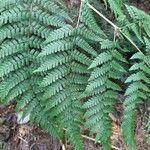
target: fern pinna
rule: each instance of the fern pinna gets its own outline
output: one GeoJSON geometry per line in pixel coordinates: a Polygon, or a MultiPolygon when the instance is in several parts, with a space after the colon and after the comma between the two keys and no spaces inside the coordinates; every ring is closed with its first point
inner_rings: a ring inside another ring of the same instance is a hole
{"type": "MultiPolygon", "coordinates": [[[[138,106],[149,98],[149,85],[150,81],[149,76],[150,70],[149,66],[150,34],[150,26],[149,28],[150,17],[144,12],[132,6],[124,5],[122,0],[115,1],[109,0],[102,3],[98,1],[82,0],[80,5],[80,9],[76,19],[69,14],[63,1],[49,0],[0,0],[0,76],[1,80],[0,85],[0,98],[2,103],[7,103],[14,99],[17,102],[16,109],[24,112],[24,116],[30,113],[30,120],[37,123],[46,131],[56,137],[60,138],[63,142],[68,139],[74,146],[76,150],[82,150],[83,148],[81,133],[87,127],[95,137],[96,134],[96,142],[100,141],[106,150],[111,149],[112,121],[110,115],[114,113],[119,94],[125,92],[124,110],[124,114],[122,126],[124,138],[130,149],[136,149],[135,132],[134,134],[137,110],[138,106]],[[109,4],[110,8],[113,12],[116,18],[117,25],[113,24],[111,21],[89,4],[90,1],[92,5],[97,4],[102,7],[97,9],[105,10],[103,6],[109,4]],[[92,9],[104,19],[99,22],[99,18],[90,10],[92,9]],[[105,21],[116,28],[113,34],[110,27],[105,21]],[[127,63],[128,55],[133,55],[127,63]],[[123,11],[128,10],[128,14],[123,11]]],[[[147,125],[149,130],[149,120],[147,125]]]]}
{"type": "Polygon", "coordinates": [[[137,49],[139,52],[132,51],[133,55],[130,59],[130,62],[131,66],[129,70],[129,75],[127,79],[125,80],[125,84],[128,85],[128,86],[125,92],[125,96],[126,98],[124,104],[124,116],[122,125],[123,133],[126,142],[130,149],[137,149],[136,144],[135,133],[136,125],[137,109],[139,105],[149,99],[149,64],[149,49],[150,51],[149,45],[150,43],[148,38],[149,38],[150,29],[148,23],[149,21],[150,23],[150,17],[144,12],[132,6],[130,6],[126,5],[126,7],[130,16],[130,18],[129,18],[132,22],[133,23],[128,22],[128,21],[126,17],[126,19],[128,23],[125,27],[125,29],[123,26],[123,31],[128,34],[128,36],[138,42],[138,46],[142,49],[144,47],[143,52],[139,49],[137,49]],[[129,33],[134,33],[132,34],[129,33]]]}

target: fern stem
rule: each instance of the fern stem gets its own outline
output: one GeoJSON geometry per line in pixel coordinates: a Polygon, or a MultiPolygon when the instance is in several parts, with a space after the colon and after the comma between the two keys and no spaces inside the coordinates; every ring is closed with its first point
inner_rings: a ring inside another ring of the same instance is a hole
{"type": "Polygon", "coordinates": [[[80,23],[81,11],[82,13],[83,0],[81,0],[80,9],[79,10],[79,14],[77,22],[76,28],[78,28],[80,23]]]}
{"type": "MultiPolygon", "coordinates": [[[[101,144],[101,142],[96,140],[96,139],[93,138],[86,135],[81,134],[81,137],[88,140],[93,141],[93,142],[101,144]]],[[[121,149],[117,147],[112,145],[111,147],[116,150],[121,150],[121,149]]],[[[67,129],[63,128],[64,131],[67,131],[65,130],[67,129]]]]}
{"type": "Polygon", "coordinates": [[[91,5],[88,3],[87,4],[89,7],[90,8],[100,16],[111,25],[113,26],[115,30],[119,29],[119,27],[117,26],[107,18],[101,13],[91,5]]]}
{"type": "Polygon", "coordinates": [[[87,4],[89,7],[90,8],[95,12],[106,21],[112,26],[114,27],[115,32],[113,33],[119,32],[133,45],[138,51],[142,53],[142,52],[138,47],[126,34],[122,32],[120,28],[117,26],[111,21],[107,18],[101,13],[91,5],[88,3],[87,4]]]}
{"type": "Polygon", "coordinates": [[[120,30],[119,30],[122,35],[135,47],[138,51],[142,53],[142,52],[132,40],[124,33],[120,30]]]}
{"type": "Polygon", "coordinates": [[[62,7],[66,9],[66,7],[63,3],[62,1],[56,0],[56,2],[62,6],[62,7]]]}
{"type": "Polygon", "coordinates": [[[104,0],[103,1],[105,5],[106,9],[106,11],[108,7],[107,2],[108,1],[104,0]]]}
{"type": "Polygon", "coordinates": [[[66,150],[65,145],[62,145],[62,150],[66,150]]]}
{"type": "Polygon", "coordinates": [[[62,149],[62,150],[66,150],[65,144],[60,140],[61,145],[62,149]]]}
{"type": "MultiPolygon", "coordinates": [[[[95,141],[97,140],[91,137],[89,137],[85,135],[81,135],[83,138],[97,143],[102,143],[99,141],[95,141]]],[[[121,150],[121,149],[117,147],[112,145],[111,147],[116,150],[121,150]]]]}

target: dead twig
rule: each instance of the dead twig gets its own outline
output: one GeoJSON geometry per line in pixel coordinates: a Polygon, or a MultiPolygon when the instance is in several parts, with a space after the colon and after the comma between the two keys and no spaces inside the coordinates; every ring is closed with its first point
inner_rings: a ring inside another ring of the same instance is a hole
{"type": "Polygon", "coordinates": [[[62,150],[66,150],[65,145],[60,139],[61,146],[62,148],[62,150]]]}
{"type": "MultiPolygon", "coordinates": [[[[97,140],[93,138],[85,135],[81,135],[82,138],[90,140],[94,142],[96,142],[100,144],[102,143],[99,141],[95,141],[97,140]]],[[[111,147],[116,150],[121,150],[121,149],[117,147],[112,145],[111,147]]],[[[64,129],[65,131],[67,130],[65,129],[64,129]]],[[[63,143],[62,145],[64,145],[63,143]]],[[[66,150],[65,148],[64,150],[66,150]]]]}
{"type": "MultiPolygon", "coordinates": [[[[94,142],[96,142],[96,141],[97,140],[91,137],[85,136],[87,135],[80,135],[85,139],[86,139],[90,140],[94,142]]],[[[116,150],[121,150],[121,149],[117,147],[112,145],[111,147],[116,150]]],[[[99,141],[96,143],[100,143],[100,141],[99,141]]]]}
{"type": "Polygon", "coordinates": [[[28,144],[28,142],[24,139],[22,137],[18,136],[18,140],[19,139],[28,144]]]}

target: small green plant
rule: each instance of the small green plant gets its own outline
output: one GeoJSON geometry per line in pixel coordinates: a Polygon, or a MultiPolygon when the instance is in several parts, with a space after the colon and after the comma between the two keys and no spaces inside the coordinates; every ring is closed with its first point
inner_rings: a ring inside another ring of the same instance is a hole
{"type": "Polygon", "coordinates": [[[13,100],[17,101],[16,110],[18,111],[23,110],[24,116],[30,114],[31,116],[30,121],[40,125],[44,130],[63,141],[69,140],[74,146],[76,150],[83,150],[83,145],[81,135],[81,130],[88,128],[93,135],[96,135],[96,142],[100,141],[104,149],[111,150],[112,121],[110,117],[111,113],[115,112],[115,107],[120,93],[124,93],[125,98],[124,105],[124,114],[122,126],[124,138],[130,149],[136,150],[135,129],[136,116],[138,105],[149,100],[150,66],[149,60],[150,40],[149,41],[150,33],[150,16],[143,11],[131,6],[127,5],[121,0],[116,1],[110,0],[103,2],[95,1],[81,0],[80,8],[76,15],[77,19],[75,18],[62,1],[50,0],[9,0],[1,1],[0,10],[0,75],[1,79],[0,86],[0,97],[2,103],[7,103],[13,100]],[[112,22],[109,16],[110,10],[114,13],[115,17],[112,22]]]}

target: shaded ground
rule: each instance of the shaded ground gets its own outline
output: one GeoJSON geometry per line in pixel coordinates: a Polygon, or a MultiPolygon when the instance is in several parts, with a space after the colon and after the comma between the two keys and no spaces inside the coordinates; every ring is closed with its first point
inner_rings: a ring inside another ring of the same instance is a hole
{"type": "MultiPolygon", "coordinates": [[[[11,104],[5,107],[3,106],[0,106],[0,150],[62,150],[61,144],[60,141],[50,136],[42,131],[39,127],[32,125],[32,126],[28,124],[20,125],[17,124],[17,118],[14,109],[15,105],[13,104],[11,104]]],[[[95,143],[91,140],[85,139],[84,141],[86,150],[96,150],[100,149],[101,146],[99,145],[93,144],[95,143]]],[[[72,150],[72,147],[68,144],[66,147],[67,150],[72,150]]]]}
{"type": "Polygon", "coordinates": [[[141,9],[147,12],[148,13],[150,13],[150,0],[128,0],[131,4],[139,8],[140,9],[141,9]]]}
{"type": "Polygon", "coordinates": [[[61,149],[61,145],[59,141],[48,135],[42,132],[39,128],[35,126],[31,126],[27,124],[22,125],[18,125],[17,123],[17,119],[14,110],[14,105],[12,104],[6,107],[1,106],[0,109],[0,150],[59,150],[61,149]]]}
{"type": "MultiPolygon", "coordinates": [[[[43,132],[39,127],[32,125],[32,126],[28,124],[20,125],[17,124],[17,119],[14,110],[15,104],[11,104],[6,107],[2,106],[0,106],[0,150],[63,150],[62,145],[59,140],[56,139],[43,132]]],[[[121,133],[121,129],[120,125],[122,118],[122,112],[123,108],[121,103],[117,105],[117,113],[113,115],[111,113],[111,117],[113,121],[113,129],[112,127],[113,132],[113,136],[111,137],[112,143],[112,149],[115,150],[127,150],[127,149],[122,139],[121,133]]],[[[136,131],[138,143],[138,150],[148,150],[150,149],[150,145],[147,144],[146,135],[147,135],[146,130],[143,129],[143,125],[142,123],[144,118],[141,117],[141,113],[143,115],[143,110],[144,110],[143,106],[140,107],[141,111],[137,120],[137,126],[136,131]]],[[[82,136],[83,138],[85,150],[101,150],[101,145],[99,144],[94,144],[94,138],[90,137],[89,136],[89,132],[85,131],[82,136]]],[[[73,148],[68,143],[66,147],[66,150],[73,150],[73,148]]]]}

